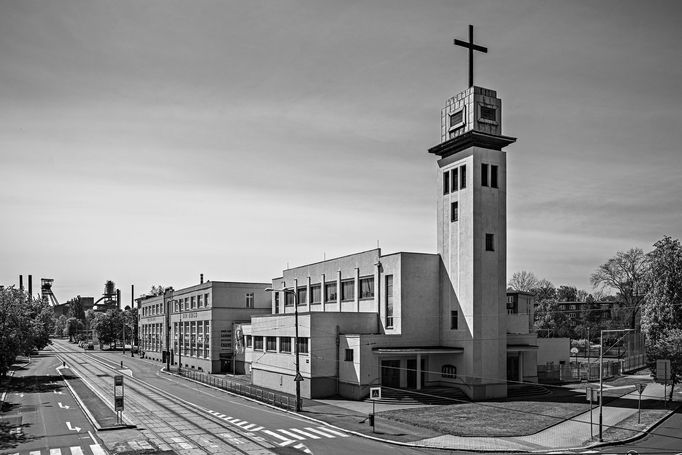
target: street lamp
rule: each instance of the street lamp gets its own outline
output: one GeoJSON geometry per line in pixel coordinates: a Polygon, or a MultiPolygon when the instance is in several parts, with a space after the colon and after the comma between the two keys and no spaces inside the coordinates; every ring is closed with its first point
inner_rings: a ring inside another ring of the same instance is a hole
{"type": "Polygon", "coordinates": [[[634,329],[611,329],[607,330],[601,330],[600,337],[600,367],[599,390],[599,442],[603,442],[602,432],[603,414],[602,415],[603,407],[603,336],[605,332],[627,332],[634,331],[634,329]]]}
{"type": "MultiPolygon", "coordinates": [[[[170,295],[170,299],[165,300],[166,302],[165,320],[166,322],[166,371],[170,372],[170,355],[171,351],[170,344],[170,314],[172,305],[174,301],[173,297],[174,295],[174,290],[171,286],[169,289],[170,295]]],[[[163,298],[165,299],[165,294],[163,298]]]]}
{"type": "Polygon", "coordinates": [[[295,391],[296,397],[295,412],[301,412],[301,401],[300,384],[303,379],[300,373],[300,364],[299,341],[298,309],[298,304],[296,292],[296,289],[285,289],[287,288],[280,289],[266,288],[265,292],[283,292],[285,295],[285,307],[286,305],[286,293],[292,293],[294,300],[295,332],[295,368],[296,374],[294,379],[295,383],[295,391]]]}

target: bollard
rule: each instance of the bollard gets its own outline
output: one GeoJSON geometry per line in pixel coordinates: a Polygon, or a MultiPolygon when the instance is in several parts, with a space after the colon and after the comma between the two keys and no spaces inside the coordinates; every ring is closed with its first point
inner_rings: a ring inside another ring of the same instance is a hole
{"type": "Polygon", "coordinates": [[[374,427],[374,418],[375,418],[374,414],[369,414],[369,425],[373,427],[374,427]]]}
{"type": "Polygon", "coordinates": [[[63,361],[63,368],[65,368],[65,361],[63,361]]]}
{"type": "Polygon", "coordinates": [[[121,361],[121,362],[120,365],[121,363],[121,368],[123,368],[123,361],[121,361]]]}

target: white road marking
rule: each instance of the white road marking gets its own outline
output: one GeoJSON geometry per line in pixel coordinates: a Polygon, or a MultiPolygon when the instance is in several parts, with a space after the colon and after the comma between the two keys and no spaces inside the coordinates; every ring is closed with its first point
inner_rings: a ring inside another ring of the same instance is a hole
{"type": "Polygon", "coordinates": [[[278,431],[285,434],[286,435],[298,440],[304,440],[305,438],[297,434],[289,432],[289,431],[283,429],[279,429],[278,431]]]}
{"type": "Polygon", "coordinates": [[[55,449],[50,449],[50,455],[61,455],[61,449],[57,448],[53,448],[55,449]]]}
{"type": "Polygon", "coordinates": [[[342,437],[348,437],[348,435],[332,429],[327,427],[322,426],[320,427],[316,427],[326,432],[342,437]]]}
{"type": "Polygon", "coordinates": [[[70,447],[71,454],[74,455],[83,455],[83,451],[82,451],[81,447],[77,446],[72,446],[74,447],[70,447]]]}
{"type": "Polygon", "coordinates": [[[289,430],[303,435],[312,439],[320,439],[320,436],[315,435],[311,433],[305,432],[299,429],[293,428],[289,430]]]}
{"type": "MultiPolygon", "coordinates": [[[[286,438],[279,434],[271,431],[269,430],[264,430],[263,432],[275,437],[284,441],[291,441],[287,438],[286,438]]],[[[291,442],[293,442],[292,440],[291,442]]]]}
{"type": "Polygon", "coordinates": [[[311,427],[306,427],[305,429],[312,432],[319,434],[328,438],[333,438],[336,436],[331,435],[317,429],[315,429],[311,427]]]}

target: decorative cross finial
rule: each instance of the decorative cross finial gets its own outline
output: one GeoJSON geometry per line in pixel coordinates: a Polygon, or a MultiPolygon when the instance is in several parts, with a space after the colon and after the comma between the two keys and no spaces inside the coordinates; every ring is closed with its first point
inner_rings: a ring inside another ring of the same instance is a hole
{"type": "Polygon", "coordinates": [[[474,50],[479,51],[483,53],[487,53],[488,49],[484,47],[474,44],[473,31],[473,25],[469,25],[469,42],[454,39],[454,45],[465,47],[469,49],[469,87],[472,87],[474,85],[473,78],[473,72],[474,50]]]}

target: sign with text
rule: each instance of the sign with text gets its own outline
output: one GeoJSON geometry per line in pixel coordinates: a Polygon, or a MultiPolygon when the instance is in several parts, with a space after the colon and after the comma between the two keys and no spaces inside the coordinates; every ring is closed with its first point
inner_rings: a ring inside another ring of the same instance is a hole
{"type": "Polygon", "coordinates": [[[668,381],[672,378],[670,377],[671,373],[670,360],[666,359],[658,359],[656,362],[656,377],[657,381],[668,381]]]}
{"type": "Polygon", "coordinates": [[[220,352],[232,352],[233,343],[233,337],[232,339],[233,333],[232,328],[220,329],[220,352]]]}
{"type": "Polygon", "coordinates": [[[595,402],[599,400],[599,389],[595,387],[587,387],[586,390],[586,397],[587,401],[591,402],[595,402]]]}
{"type": "Polygon", "coordinates": [[[114,403],[115,411],[123,411],[124,407],[124,390],[123,375],[115,375],[114,378],[114,403]]]}

